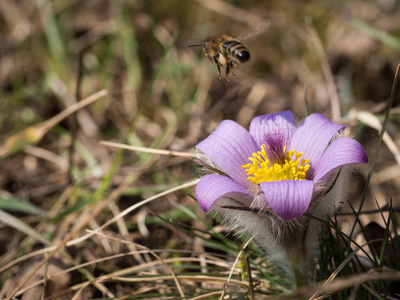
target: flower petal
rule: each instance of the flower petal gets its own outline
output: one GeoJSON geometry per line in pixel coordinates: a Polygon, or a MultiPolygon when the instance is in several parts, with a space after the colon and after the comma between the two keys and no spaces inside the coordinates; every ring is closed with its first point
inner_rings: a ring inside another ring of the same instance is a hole
{"type": "Polygon", "coordinates": [[[323,177],[337,167],[342,166],[347,164],[360,163],[368,163],[368,158],[362,146],[355,140],[351,138],[343,137],[334,141],[328,148],[322,156],[320,160],[316,166],[313,181],[316,183],[323,177]]]}
{"type": "Polygon", "coordinates": [[[303,152],[302,159],[310,159],[310,168],[307,173],[307,179],[312,178],[316,165],[321,157],[332,138],[337,132],[345,128],[346,126],[337,124],[332,122],[322,115],[320,114],[312,114],[306,118],[293,135],[290,145],[289,150],[296,150],[296,152],[303,152]]]}
{"type": "Polygon", "coordinates": [[[243,187],[233,180],[225,176],[213,174],[209,174],[201,178],[196,188],[196,197],[198,201],[199,205],[203,211],[208,212],[215,201],[224,196],[230,195],[234,198],[240,201],[240,198],[248,198],[248,196],[253,194],[250,193],[243,187]]]}
{"type": "Polygon", "coordinates": [[[259,116],[252,119],[249,132],[255,140],[259,149],[266,141],[266,134],[283,134],[284,145],[288,145],[292,136],[297,128],[295,119],[291,111],[285,111],[278,113],[272,114],[259,116]]]}
{"type": "Polygon", "coordinates": [[[199,149],[205,154],[228,175],[239,183],[248,188],[251,189],[253,184],[249,181],[247,181],[247,175],[242,166],[251,162],[247,159],[255,152],[259,150],[256,143],[247,130],[235,122],[230,120],[226,120],[221,122],[215,131],[208,137],[195,147],[199,149]]]}
{"type": "Polygon", "coordinates": [[[278,216],[285,220],[296,217],[304,213],[308,208],[312,197],[314,185],[313,181],[307,180],[280,180],[282,181],[264,182],[259,184],[262,189],[271,208],[278,216]]]}

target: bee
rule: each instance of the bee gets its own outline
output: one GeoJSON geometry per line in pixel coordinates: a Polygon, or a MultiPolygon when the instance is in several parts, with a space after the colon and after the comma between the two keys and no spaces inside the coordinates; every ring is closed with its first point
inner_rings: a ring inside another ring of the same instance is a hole
{"type": "Polygon", "coordinates": [[[251,56],[249,49],[243,44],[237,40],[232,37],[225,35],[220,35],[218,36],[210,37],[205,40],[204,45],[204,50],[205,54],[210,60],[213,63],[217,66],[219,77],[221,80],[221,67],[226,66],[226,71],[225,73],[227,81],[229,73],[235,76],[232,69],[235,65],[249,61],[251,56]]]}
{"type": "Polygon", "coordinates": [[[259,25],[237,38],[226,35],[219,35],[210,37],[205,40],[203,45],[192,45],[188,47],[202,46],[205,54],[213,64],[217,66],[219,77],[221,80],[221,67],[226,67],[225,76],[228,81],[228,74],[235,76],[232,69],[235,65],[247,62],[251,57],[250,50],[241,42],[238,40],[246,40],[256,36],[264,31],[269,24],[269,20],[263,20],[259,25]]]}

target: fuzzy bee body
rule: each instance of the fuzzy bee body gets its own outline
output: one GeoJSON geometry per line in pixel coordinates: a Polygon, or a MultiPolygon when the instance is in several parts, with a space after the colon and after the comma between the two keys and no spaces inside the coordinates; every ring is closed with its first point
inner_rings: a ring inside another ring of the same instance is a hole
{"type": "Polygon", "coordinates": [[[219,77],[221,80],[221,67],[226,67],[226,71],[225,73],[227,81],[229,73],[235,76],[232,70],[235,65],[244,63],[250,60],[251,56],[249,49],[240,41],[248,40],[253,38],[264,32],[269,25],[270,21],[268,19],[260,21],[248,31],[235,38],[227,35],[220,35],[212,36],[206,39],[203,44],[189,45],[189,47],[193,47],[202,46],[205,54],[209,58],[211,62],[217,66],[219,77]]]}
{"type": "Polygon", "coordinates": [[[203,48],[206,56],[210,59],[210,61],[216,65],[217,67],[220,79],[221,79],[221,72],[220,68],[226,66],[226,77],[228,80],[228,75],[231,74],[235,76],[232,70],[235,64],[238,64],[246,62],[250,59],[251,56],[248,48],[238,40],[226,35],[221,35],[217,36],[210,37],[205,40],[203,48]]]}

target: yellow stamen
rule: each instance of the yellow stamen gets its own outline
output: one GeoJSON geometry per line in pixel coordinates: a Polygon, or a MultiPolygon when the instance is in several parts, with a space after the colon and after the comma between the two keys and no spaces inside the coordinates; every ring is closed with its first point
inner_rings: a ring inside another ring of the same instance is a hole
{"type": "Polygon", "coordinates": [[[285,155],[284,161],[280,162],[270,162],[270,161],[267,155],[266,146],[262,144],[261,149],[248,158],[252,162],[242,166],[245,169],[248,176],[248,180],[256,184],[263,182],[286,180],[306,180],[306,172],[310,169],[309,159],[301,160],[302,152],[297,152],[293,150],[286,152],[286,146],[284,147],[285,155]],[[293,155],[296,159],[293,160],[293,155]]]}

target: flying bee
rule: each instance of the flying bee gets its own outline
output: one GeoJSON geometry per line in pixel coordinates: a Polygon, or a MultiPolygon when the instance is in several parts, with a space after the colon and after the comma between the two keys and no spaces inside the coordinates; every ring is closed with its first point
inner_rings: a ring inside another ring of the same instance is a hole
{"type": "Polygon", "coordinates": [[[263,20],[249,31],[237,38],[226,35],[219,35],[210,37],[205,40],[204,45],[192,45],[188,47],[203,46],[204,54],[209,58],[211,62],[217,66],[219,77],[221,80],[221,67],[226,67],[225,75],[227,80],[229,74],[235,75],[232,70],[235,65],[238,64],[244,63],[250,60],[251,55],[249,49],[242,43],[238,40],[247,40],[256,36],[263,32],[269,24],[269,20],[263,20]]]}
{"type": "Polygon", "coordinates": [[[239,41],[229,36],[225,35],[221,35],[212,37],[206,39],[204,43],[204,50],[205,54],[217,67],[220,80],[221,78],[221,72],[220,67],[226,66],[226,80],[229,74],[235,75],[232,70],[235,64],[243,63],[249,61],[251,56],[249,49],[239,41]]]}

